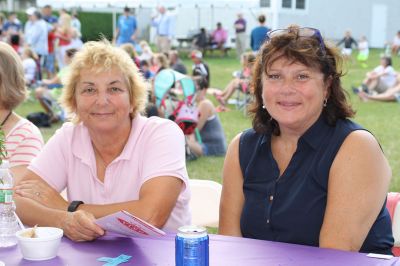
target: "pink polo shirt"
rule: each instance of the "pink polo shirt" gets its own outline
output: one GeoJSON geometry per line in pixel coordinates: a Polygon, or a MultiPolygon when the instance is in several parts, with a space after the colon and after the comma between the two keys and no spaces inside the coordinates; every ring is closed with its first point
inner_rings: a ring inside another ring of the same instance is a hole
{"type": "Polygon", "coordinates": [[[130,134],[127,144],[119,156],[107,166],[104,183],[97,178],[95,157],[88,130],[82,123],[75,125],[71,123],[65,123],[47,143],[40,154],[32,162],[29,169],[41,177],[59,192],[66,188],[69,201],[76,200],[81,200],[89,204],[107,204],[134,200],[138,200],[140,189],[143,183],[152,178],[162,176],[173,176],[182,180],[185,185],[182,189],[175,206],[168,220],[163,229],[174,232],[179,226],[191,224],[191,215],[189,209],[190,192],[188,182],[188,176],[185,163],[185,143],[184,136],[180,128],[170,120],[154,117],[148,118],[138,115],[133,120],[130,134]]]}
{"type": "Polygon", "coordinates": [[[225,43],[227,39],[228,35],[227,37],[227,33],[224,29],[220,28],[222,29],[217,29],[212,33],[213,41],[217,42],[218,43],[225,43]]]}

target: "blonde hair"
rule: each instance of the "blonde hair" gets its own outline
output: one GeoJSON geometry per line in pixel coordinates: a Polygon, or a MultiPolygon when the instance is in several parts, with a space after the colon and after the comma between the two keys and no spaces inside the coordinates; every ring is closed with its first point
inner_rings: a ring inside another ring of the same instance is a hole
{"type": "Polygon", "coordinates": [[[27,56],[29,58],[36,60],[38,60],[38,57],[36,53],[28,46],[27,46],[25,47],[24,47],[23,51],[23,55],[27,56]]]}
{"type": "Polygon", "coordinates": [[[108,40],[104,39],[100,41],[92,41],[85,43],[82,49],[76,53],[69,67],[69,72],[63,81],[64,86],[60,101],[63,106],[74,123],[80,122],[80,119],[76,112],[77,107],[76,100],[76,85],[80,78],[80,73],[85,69],[89,69],[97,72],[98,73],[108,71],[114,67],[119,69],[124,75],[128,89],[130,102],[133,108],[131,118],[135,117],[136,115],[144,110],[147,98],[146,86],[142,77],[138,69],[133,61],[126,52],[119,48],[112,46],[108,40]]]}
{"type": "Polygon", "coordinates": [[[241,57],[242,63],[247,67],[249,67],[255,63],[256,57],[253,52],[246,52],[241,55],[241,57]]]}
{"type": "Polygon", "coordinates": [[[138,56],[135,48],[133,44],[131,43],[125,43],[120,46],[121,49],[128,53],[128,54],[132,59],[137,57],[138,56]]]}
{"type": "Polygon", "coordinates": [[[148,42],[144,40],[143,40],[139,42],[139,44],[141,47],[142,48],[146,46],[149,46],[148,42]]]}
{"type": "Polygon", "coordinates": [[[162,53],[156,53],[154,57],[156,58],[154,59],[157,59],[161,66],[161,67],[166,68],[170,67],[169,66],[169,61],[166,55],[162,53]]]}
{"type": "Polygon", "coordinates": [[[20,57],[11,46],[3,42],[0,42],[0,106],[8,110],[13,110],[21,103],[26,99],[28,93],[25,85],[25,81],[24,72],[22,64],[20,57]]]}
{"type": "Polygon", "coordinates": [[[62,33],[67,34],[71,34],[72,36],[72,29],[71,23],[72,19],[70,15],[66,13],[64,13],[60,16],[59,20],[60,24],[59,26],[62,33]]]}

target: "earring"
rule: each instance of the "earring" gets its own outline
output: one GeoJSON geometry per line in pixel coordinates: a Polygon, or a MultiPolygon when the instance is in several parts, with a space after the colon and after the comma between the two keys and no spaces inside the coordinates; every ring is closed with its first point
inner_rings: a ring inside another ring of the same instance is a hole
{"type": "Polygon", "coordinates": [[[327,105],[327,101],[328,101],[326,97],[324,100],[323,106],[326,107],[327,105]]]}
{"type": "Polygon", "coordinates": [[[265,105],[262,105],[262,109],[266,109],[265,105]]]}

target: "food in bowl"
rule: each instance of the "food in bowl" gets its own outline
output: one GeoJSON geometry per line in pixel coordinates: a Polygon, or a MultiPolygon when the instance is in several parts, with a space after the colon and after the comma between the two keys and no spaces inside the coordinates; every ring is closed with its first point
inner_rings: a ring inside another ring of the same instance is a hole
{"type": "Polygon", "coordinates": [[[34,227],[24,231],[24,232],[21,233],[21,236],[24,237],[32,238],[36,238],[38,237],[36,233],[36,231],[37,225],[34,226],[34,227]]]}
{"type": "Polygon", "coordinates": [[[46,260],[51,259],[57,256],[58,248],[62,238],[63,234],[63,230],[59,228],[51,227],[38,227],[34,228],[30,228],[21,230],[16,233],[18,244],[22,254],[23,258],[29,260],[46,260]],[[32,230],[36,237],[32,237],[32,230]]]}

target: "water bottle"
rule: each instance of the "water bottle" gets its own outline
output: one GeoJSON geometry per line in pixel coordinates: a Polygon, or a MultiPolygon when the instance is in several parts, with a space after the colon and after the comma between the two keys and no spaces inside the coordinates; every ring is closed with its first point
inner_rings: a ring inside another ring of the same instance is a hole
{"type": "Polygon", "coordinates": [[[9,161],[3,160],[0,166],[0,247],[7,247],[12,246],[17,244],[17,239],[15,233],[19,230],[19,226],[16,218],[15,211],[15,204],[12,198],[13,192],[13,181],[12,176],[9,170],[9,161]]]}

